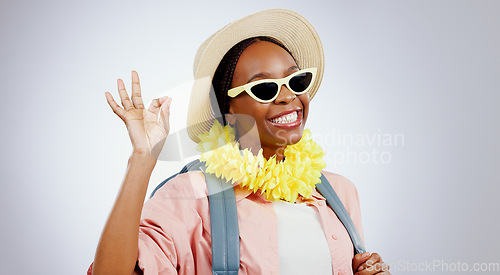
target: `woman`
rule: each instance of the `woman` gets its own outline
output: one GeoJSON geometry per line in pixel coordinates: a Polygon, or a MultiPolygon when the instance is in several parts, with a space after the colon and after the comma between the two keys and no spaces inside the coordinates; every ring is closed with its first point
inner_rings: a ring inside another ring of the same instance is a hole
{"type": "Polygon", "coordinates": [[[155,100],[146,111],[142,102],[138,74],[132,71],[132,95],[129,99],[122,80],[117,80],[122,107],[106,92],[106,98],[113,111],[125,122],[133,145],[133,150],[123,184],[100,239],[93,266],[88,271],[94,274],[211,274],[211,241],[209,204],[205,173],[211,173],[232,183],[236,200],[240,242],[240,274],[388,274],[388,267],[377,253],[354,254],[353,245],[346,230],[335,214],[315,188],[321,173],[327,178],[341,199],[358,230],[362,234],[358,197],[354,185],[343,176],[323,171],[322,149],[309,138],[309,131],[304,128],[309,112],[309,103],[319,86],[323,72],[323,52],[318,36],[308,21],[295,12],[274,8],[254,14],[227,25],[202,44],[195,59],[195,78],[188,117],[188,133],[203,153],[199,160],[204,163],[205,171],[196,170],[177,175],[155,191],[154,196],[143,205],[150,176],[169,130],[169,110],[171,99],[167,97],[155,100]]]}

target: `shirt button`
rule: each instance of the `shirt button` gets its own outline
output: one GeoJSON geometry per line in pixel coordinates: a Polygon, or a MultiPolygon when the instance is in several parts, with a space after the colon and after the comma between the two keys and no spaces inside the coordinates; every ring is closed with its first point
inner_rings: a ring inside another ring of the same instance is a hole
{"type": "Polygon", "coordinates": [[[337,238],[336,234],[332,234],[331,238],[332,236],[332,239],[337,240],[337,238]]]}

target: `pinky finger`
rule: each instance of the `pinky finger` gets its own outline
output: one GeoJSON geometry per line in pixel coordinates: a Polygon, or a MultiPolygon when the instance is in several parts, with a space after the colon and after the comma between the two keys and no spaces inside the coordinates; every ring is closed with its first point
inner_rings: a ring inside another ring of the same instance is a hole
{"type": "Polygon", "coordinates": [[[105,92],[105,95],[108,103],[112,109],[115,114],[117,114],[125,123],[125,115],[126,111],[120,106],[115,102],[112,96],[109,92],[105,92]]]}

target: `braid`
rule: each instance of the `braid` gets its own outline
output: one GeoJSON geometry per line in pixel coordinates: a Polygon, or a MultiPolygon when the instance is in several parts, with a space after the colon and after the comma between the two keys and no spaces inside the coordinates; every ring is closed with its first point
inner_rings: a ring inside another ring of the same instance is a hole
{"type": "Polygon", "coordinates": [[[212,102],[211,102],[214,112],[218,109],[220,112],[222,118],[221,125],[226,125],[227,124],[225,116],[229,111],[229,98],[227,94],[228,91],[231,87],[233,77],[236,65],[243,51],[250,45],[259,41],[268,41],[276,44],[284,49],[293,57],[289,50],[281,43],[273,38],[269,37],[261,36],[259,37],[254,37],[243,40],[234,46],[224,55],[217,68],[212,81],[212,87],[216,98],[216,102],[211,98],[212,102]],[[219,104],[217,107],[215,103],[219,104]]]}

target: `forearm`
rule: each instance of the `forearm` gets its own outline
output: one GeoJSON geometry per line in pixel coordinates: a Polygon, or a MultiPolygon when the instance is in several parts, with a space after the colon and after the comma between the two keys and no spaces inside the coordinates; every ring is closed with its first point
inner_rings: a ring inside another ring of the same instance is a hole
{"type": "Polygon", "coordinates": [[[100,238],[95,257],[94,264],[93,274],[132,274],[137,260],[138,248],[138,236],[139,224],[143,205],[150,177],[156,162],[154,159],[138,154],[133,154],[129,159],[126,174],[116,200],[100,238]]]}

